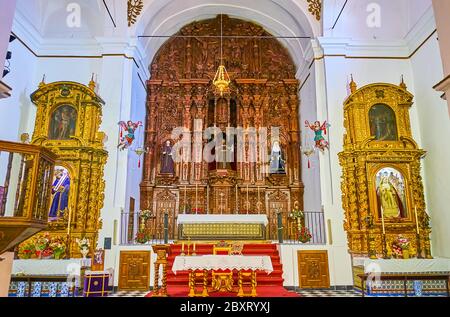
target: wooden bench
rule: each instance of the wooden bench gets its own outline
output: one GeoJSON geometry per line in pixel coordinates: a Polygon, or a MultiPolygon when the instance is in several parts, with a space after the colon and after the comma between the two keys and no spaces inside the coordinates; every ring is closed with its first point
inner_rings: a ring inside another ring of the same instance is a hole
{"type": "MultiPolygon", "coordinates": [[[[435,280],[446,281],[446,285],[447,297],[450,297],[450,293],[449,284],[450,274],[379,274],[377,277],[378,280],[383,281],[403,281],[404,289],[404,294],[406,298],[408,296],[408,292],[407,281],[414,281],[421,280],[419,281],[430,280],[435,280]]],[[[361,280],[361,284],[362,296],[363,298],[365,295],[365,288],[367,279],[374,276],[374,272],[370,274],[358,274],[358,276],[361,280]]]]}

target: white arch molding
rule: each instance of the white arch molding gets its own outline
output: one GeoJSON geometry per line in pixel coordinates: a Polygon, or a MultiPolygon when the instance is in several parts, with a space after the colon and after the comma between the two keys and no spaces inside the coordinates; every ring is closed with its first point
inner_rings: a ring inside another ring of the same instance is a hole
{"type": "MultiPolygon", "coordinates": [[[[321,35],[321,24],[308,11],[307,1],[303,0],[288,1],[284,0],[251,0],[241,1],[237,0],[221,1],[206,1],[202,0],[182,1],[154,0],[146,3],[143,11],[137,22],[130,31],[130,36],[167,36],[174,35],[184,26],[196,21],[214,18],[219,14],[225,14],[231,17],[248,21],[261,25],[266,31],[275,36],[287,36],[291,37],[306,36],[313,38],[321,35]]],[[[310,39],[283,39],[278,39],[288,50],[298,70],[302,68],[306,61],[305,55],[310,39]]],[[[141,38],[140,41],[145,52],[144,64],[149,65],[161,46],[166,42],[169,38],[141,38]]]]}

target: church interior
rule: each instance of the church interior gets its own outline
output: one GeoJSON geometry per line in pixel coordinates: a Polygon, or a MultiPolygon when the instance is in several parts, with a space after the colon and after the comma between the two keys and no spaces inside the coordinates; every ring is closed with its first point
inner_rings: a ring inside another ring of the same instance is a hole
{"type": "Polygon", "coordinates": [[[450,145],[445,136],[450,134],[450,1],[444,0],[173,0],[0,0],[0,58],[4,66],[0,82],[0,192],[0,297],[170,297],[193,298],[220,297],[450,297],[450,215],[448,211],[450,187],[450,145]]]}

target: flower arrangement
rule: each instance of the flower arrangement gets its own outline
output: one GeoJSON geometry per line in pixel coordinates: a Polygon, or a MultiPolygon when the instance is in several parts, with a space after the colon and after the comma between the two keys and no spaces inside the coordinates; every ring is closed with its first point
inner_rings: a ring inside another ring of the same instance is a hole
{"type": "Polygon", "coordinates": [[[297,219],[303,220],[304,218],[304,212],[300,210],[294,210],[289,214],[290,218],[298,220],[297,219]]]}
{"type": "Polygon", "coordinates": [[[61,238],[57,237],[55,239],[54,238],[50,244],[50,248],[53,250],[54,258],[57,259],[61,259],[64,254],[65,254],[66,248],[65,242],[61,239],[61,238]]]}
{"type": "Polygon", "coordinates": [[[76,242],[77,243],[80,249],[89,248],[90,246],[90,242],[88,238],[84,237],[82,239],[78,239],[77,237],[76,242]]]}
{"type": "Polygon", "coordinates": [[[397,237],[393,242],[392,245],[392,249],[394,257],[403,258],[401,257],[405,258],[409,257],[409,252],[411,244],[409,239],[400,234],[397,237]]]}
{"type": "Polygon", "coordinates": [[[19,247],[18,257],[21,259],[39,258],[52,259],[60,259],[64,256],[66,249],[66,244],[64,239],[58,236],[53,237],[52,238],[48,232],[46,233],[37,235],[21,244],[19,247]]]}
{"type": "Polygon", "coordinates": [[[89,253],[90,243],[89,239],[85,237],[81,238],[83,239],[76,239],[76,243],[77,243],[81,253],[84,259],[86,258],[88,253],[89,253]]]}
{"type": "Polygon", "coordinates": [[[302,226],[298,233],[298,240],[303,243],[307,243],[308,242],[312,239],[312,235],[309,230],[306,226],[302,226]]]}
{"type": "MultiPolygon", "coordinates": [[[[50,241],[50,236],[48,232],[47,232],[42,235],[40,235],[36,238],[35,243],[35,253],[38,258],[41,258],[43,255],[44,257],[43,252],[48,248],[50,241]]],[[[45,254],[49,254],[48,250],[45,254]]]]}
{"type": "Polygon", "coordinates": [[[140,212],[141,219],[142,217],[145,221],[149,219],[153,216],[152,212],[149,210],[144,210],[140,212]]]}
{"type": "Polygon", "coordinates": [[[191,209],[191,213],[196,214],[203,214],[204,212],[202,208],[199,207],[195,208],[195,207],[191,209]]]}
{"type": "Polygon", "coordinates": [[[33,240],[28,240],[19,246],[19,251],[18,255],[20,259],[30,259],[34,254],[35,256],[36,249],[35,244],[33,240]]]}
{"type": "Polygon", "coordinates": [[[151,238],[149,234],[147,232],[140,230],[137,234],[135,240],[137,242],[143,244],[147,243],[151,238]]]}

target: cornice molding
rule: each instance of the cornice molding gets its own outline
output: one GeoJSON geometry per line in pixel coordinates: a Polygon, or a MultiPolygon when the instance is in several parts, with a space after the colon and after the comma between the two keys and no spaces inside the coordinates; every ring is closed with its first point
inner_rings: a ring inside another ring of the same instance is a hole
{"type": "Polygon", "coordinates": [[[411,55],[415,53],[423,44],[428,38],[436,29],[436,24],[434,16],[434,12],[432,6],[430,7],[419,20],[412,28],[406,36],[405,39],[411,55]]]}

